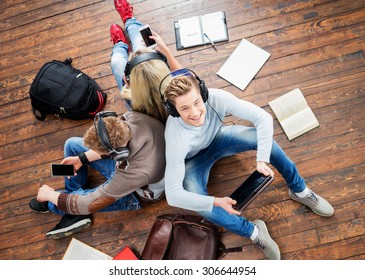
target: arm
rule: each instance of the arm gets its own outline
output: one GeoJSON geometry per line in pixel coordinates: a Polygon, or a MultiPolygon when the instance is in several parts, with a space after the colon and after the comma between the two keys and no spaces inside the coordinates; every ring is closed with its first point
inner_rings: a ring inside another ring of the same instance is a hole
{"type": "MultiPolygon", "coordinates": [[[[188,134],[184,134],[174,120],[170,119],[167,124],[165,129],[166,149],[165,189],[166,198],[169,205],[194,211],[212,211],[213,206],[221,207],[231,214],[239,214],[239,212],[233,209],[232,204],[233,206],[236,202],[228,197],[220,198],[201,194],[200,189],[204,189],[205,185],[197,187],[194,185],[200,183],[200,180],[195,180],[191,177],[185,181],[184,180],[186,175],[185,163],[185,159],[190,149],[188,143],[193,143],[192,139],[189,139],[189,131],[188,134]],[[175,148],[179,146],[179,150],[175,148]]],[[[190,135],[193,139],[195,135],[190,135]]]]}
{"type": "Polygon", "coordinates": [[[169,64],[171,71],[174,71],[182,68],[181,64],[178,62],[166,45],[162,39],[157,33],[153,32],[153,36],[149,36],[156,41],[157,45],[156,49],[166,56],[168,64],[169,64]]]}
{"type": "Polygon", "coordinates": [[[231,114],[243,120],[250,121],[254,125],[256,129],[257,139],[257,161],[269,163],[272,145],[273,137],[273,119],[270,114],[261,108],[254,104],[240,99],[226,91],[216,89],[211,91],[209,99],[214,99],[211,104],[219,110],[223,110],[225,114],[231,114]]]}
{"type": "MultiPolygon", "coordinates": [[[[38,189],[37,200],[41,202],[48,201],[49,201],[58,206],[58,199],[61,193],[56,191],[55,189],[50,186],[46,185],[43,185],[38,189]]],[[[66,158],[61,161],[61,164],[73,164],[76,172],[78,170],[82,167],[81,159],[77,156],[71,156],[66,158]]],[[[101,156],[96,152],[92,150],[88,150],[90,151],[85,152],[85,156],[86,156],[89,162],[90,162],[101,159],[101,156]]]]}
{"type": "MultiPolygon", "coordinates": [[[[61,164],[73,164],[74,166],[75,171],[79,170],[82,166],[83,165],[79,157],[77,156],[71,156],[66,158],[61,161],[61,164]]],[[[84,153],[89,162],[95,161],[101,159],[101,156],[96,152],[92,150],[89,150],[84,153]]]]}
{"type": "Polygon", "coordinates": [[[196,211],[212,211],[213,206],[220,207],[227,211],[230,214],[235,214],[239,215],[241,213],[233,208],[233,204],[234,206],[237,202],[229,197],[216,197],[205,195],[203,195],[185,190],[183,186],[183,175],[180,174],[185,174],[185,168],[182,173],[177,170],[171,172],[169,168],[166,168],[165,179],[165,188],[166,198],[169,205],[189,210],[196,211]]]}
{"type": "Polygon", "coordinates": [[[51,187],[47,185],[42,185],[38,191],[37,200],[41,202],[45,201],[49,201],[56,205],[58,209],[64,212],[75,215],[83,215],[92,213],[104,208],[115,202],[117,200],[131,193],[140,187],[146,185],[151,181],[147,174],[136,171],[133,168],[125,170],[116,170],[115,174],[109,182],[96,187],[95,191],[82,191],[78,190],[77,193],[61,193],[55,190],[51,187]]]}

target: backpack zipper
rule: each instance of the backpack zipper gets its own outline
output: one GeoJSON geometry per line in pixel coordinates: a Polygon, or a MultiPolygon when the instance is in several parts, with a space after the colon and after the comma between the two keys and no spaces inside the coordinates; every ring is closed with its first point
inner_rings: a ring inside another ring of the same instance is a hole
{"type": "MultiPolygon", "coordinates": [[[[63,104],[65,103],[67,99],[69,94],[77,80],[77,79],[83,75],[83,73],[78,73],[72,83],[68,89],[68,90],[64,99],[63,104]]],[[[59,109],[62,114],[66,114],[66,110],[65,107],[61,106],[59,109]]]]}

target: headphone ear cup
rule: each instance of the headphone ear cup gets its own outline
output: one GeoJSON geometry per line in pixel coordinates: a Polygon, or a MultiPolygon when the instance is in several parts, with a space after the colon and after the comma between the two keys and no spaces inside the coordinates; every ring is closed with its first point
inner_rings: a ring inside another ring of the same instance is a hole
{"type": "Polygon", "coordinates": [[[111,155],[112,159],[116,161],[122,161],[126,160],[129,156],[129,149],[126,147],[120,147],[116,149],[115,150],[111,155]]]}
{"type": "Polygon", "coordinates": [[[174,105],[172,105],[168,100],[162,103],[164,104],[164,105],[169,114],[173,117],[180,117],[180,115],[176,109],[174,105]]]}
{"type": "Polygon", "coordinates": [[[204,81],[199,79],[199,82],[200,92],[204,103],[208,100],[209,92],[207,87],[206,86],[204,81]]]}

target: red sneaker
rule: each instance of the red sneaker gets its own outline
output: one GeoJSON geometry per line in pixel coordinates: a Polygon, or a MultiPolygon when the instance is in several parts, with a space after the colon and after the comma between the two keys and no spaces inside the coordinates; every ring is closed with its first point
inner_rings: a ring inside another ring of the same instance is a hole
{"type": "Polygon", "coordinates": [[[124,23],[125,23],[127,19],[132,18],[133,14],[133,7],[125,0],[114,0],[114,5],[116,9],[120,15],[123,22],[124,23]]]}
{"type": "Polygon", "coordinates": [[[112,41],[114,45],[118,42],[121,41],[128,45],[128,43],[123,31],[123,29],[117,24],[112,24],[110,27],[110,31],[111,41],[112,41]]]}

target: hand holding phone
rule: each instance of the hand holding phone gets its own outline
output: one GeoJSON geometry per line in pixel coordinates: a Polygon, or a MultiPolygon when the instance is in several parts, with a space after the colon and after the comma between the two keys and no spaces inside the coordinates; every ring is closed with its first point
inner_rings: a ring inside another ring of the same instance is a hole
{"type": "Polygon", "coordinates": [[[157,45],[156,41],[150,38],[149,36],[152,36],[152,31],[149,25],[147,24],[148,25],[141,26],[139,29],[141,35],[145,43],[146,47],[148,47],[153,48],[157,46],[157,45]]]}
{"type": "Polygon", "coordinates": [[[75,170],[73,164],[58,164],[52,163],[51,166],[51,176],[60,176],[64,177],[75,176],[75,170]]]}

